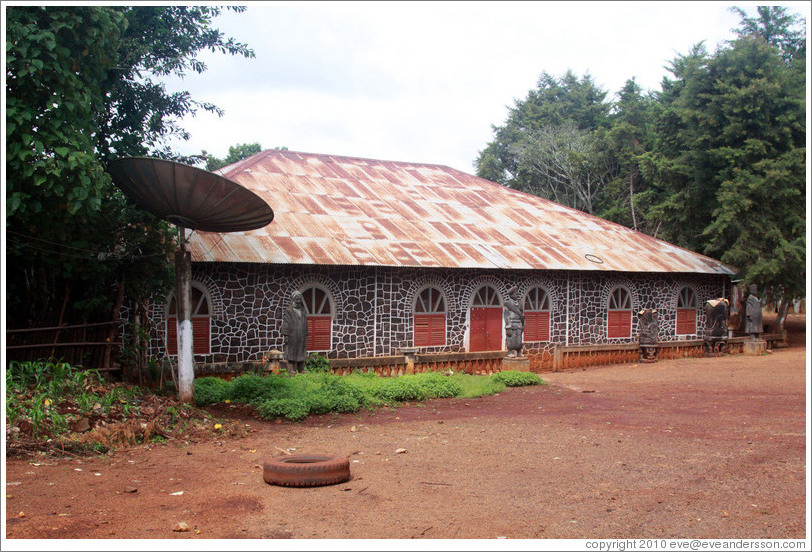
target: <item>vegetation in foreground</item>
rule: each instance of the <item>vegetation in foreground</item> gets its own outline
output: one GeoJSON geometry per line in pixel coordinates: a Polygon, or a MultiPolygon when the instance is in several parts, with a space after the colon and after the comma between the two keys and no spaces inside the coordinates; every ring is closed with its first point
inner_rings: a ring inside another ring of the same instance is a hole
{"type": "Polygon", "coordinates": [[[239,423],[212,419],[208,413],[183,403],[174,395],[162,394],[124,383],[111,383],[105,380],[98,371],[80,369],[59,361],[27,362],[11,361],[6,372],[6,451],[9,456],[37,453],[60,454],[76,454],[103,453],[116,448],[164,441],[175,438],[194,440],[213,431],[237,435],[246,431],[239,423]]]}
{"type": "Polygon", "coordinates": [[[6,371],[6,427],[7,451],[9,455],[43,452],[61,454],[103,453],[116,448],[176,439],[191,440],[212,435],[240,435],[247,431],[245,426],[235,421],[217,419],[200,407],[223,403],[243,403],[251,406],[260,418],[300,421],[312,414],[347,413],[439,398],[461,397],[474,398],[497,393],[508,387],[545,384],[536,374],[508,371],[486,376],[432,372],[391,378],[363,373],[341,376],[333,375],[311,363],[311,371],[293,376],[245,374],[230,381],[214,377],[197,378],[195,382],[195,407],[183,403],[173,394],[163,394],[128,384],[107,382],[97,371],[80,369],[63,362],[12,362],[6,371]]]}
{"type": "Polygon", "coordinates": [[[544,384],[536,374],[513,371],[500,372],[489,376],[478,376],[456,373],[448,375],[436,372],[430,372],[393,378],[358,372],[344,376],[314,371],[293,376],[245,374],[229,381],[214,377],[197,378],[195,384],[195,402],[199,407],[223,402],[246,403],[252,406],[260,417],[266,419],[284,418],[295,421],[302,420],[312,414],[355,412],[363,408],[373,408],[440,398],[463,397],[472,398],[495,394],[509,387],[544,384]]]}

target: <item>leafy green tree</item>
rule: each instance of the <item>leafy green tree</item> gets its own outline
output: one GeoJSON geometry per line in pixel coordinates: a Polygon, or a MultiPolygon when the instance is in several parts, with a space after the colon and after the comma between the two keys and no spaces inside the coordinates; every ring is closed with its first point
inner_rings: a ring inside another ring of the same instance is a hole
{"type": "Polygon", "coordinates": [[[526,99],[515,102],[515,106],[510,109],[507,120],[502,126],[494,127],[494,139],[480,152],[476,161],[477,175],[512,188],[532,193],[555,188],[555,184],[544,182],[545,174],[533,168],[539,166],[528,159],[529,148],[526,140],[535,138],[552,128],[573,128],[589,134],[607,124],[610,104],[605,102],[606,92],[597,86],[589,74],[579,79],[573,72],[568,72],[561,78],[554,77],[544,72],[539,79],[537,88],[530,91],[526,99]]]}
{"type": "MultiPolygon", "coordinates": [[[[655,146],[646,159],[646,168],[652,181],[649,198],[653,198],[647,216],[661,224],[666,238],[686,247],[712,255],[737,268],[739,277],[758,286],[771,300],[786,299],[780,310],[785,314],[790,299],[803,294],[805,279],[805,123],[806,107],[805,68],[788,57],[775,37],[791,35],[791,31],[773,27],[767,34],[750,20],[745,20],[739,37],[710,57],[701,45],[671,63],[675,80],[666,79],[658,97],[655,146]]],[[[797,43],[791,48],[794,52],[805,51],[805,44],[797,43]]],[[[761,11],[762,21],[770,12],[761,11]]]]}
{"type": "Polygon", "coordinates": [[[705,251],[738,268],[739,274],[745,281],[757,284],[775,304],[783,303],[779,308],[782,323],[791,299],[805,294],[806,232],[805,208],[806,168],[806,91],[795,70],[783,62],[780,52],[760,37],[745,34],[709,64],[709,74],[717,85],[707,109],[707,124],[718,131],[708,150],[724,167],[715,174],[718,202],[709,223],[704,229],[705,251]]]}
{"type": "Polygon", "coordinates": [[[262,151],[262,146],[258,143],[253,143],[249,144],[239,144],[229,147],[227,158],[221,159],[208,155],[204,150],[202,154],[206,161],[206,170],[213,171],[219,169],[251,156],[262,151]]]}
{"type": "Polygon", "coordinates": [[[133,206],[113,185],[105,169],[107,160],[123,156],[142,155],[179,159],[163,144],[171,136],[188,137],[177,121],[199,109],[219,112],[215,106],[191,99],[188,92],[168,93],[160,80],[163,76],[207,69],[195,56],[204,49],[251,57],[253,53],[244,45],[225,38],[210,23],[220,12],[219,8],[183,6],[14,6],[7,8],[6,71],[6,142],[7,311],[9,327],[48,325],[58,322],[107,319],[118,310],[125,288],[133,300],[163,290],[171,281],[172,236],[167,225],[133,206]]]}
{"type": "Polygon", "coordinates": [[[612,180],[606,184],[603,200],[599,208],[599,216],[634,229],[648,233],[654,233],[654,229],[647,224],[643,215],[646,210],[644,199],[649,183],[643,169],[646,157],[653,145],[653,120],[654,100],[650,94],[645,94],[634,79],[629,79],[618,94],[618,100],[614,103],[608,128],[605,132],[604,140],[607,150],[607,154],[613,161],[615,168],[612,180]]]}
{"type": "Polygon", "coordinates": [[[716,191],[718,185],[712,178],[721,167],[718,159],[713,158],[707,147],[710,134],[716,131],[708,127],[704,121],[709,92],[713,84],[707,72],[709,56],[702,43],[694,46],[688,54],[679,56],[671,62],[669,69],[674,79],[664,78],[654,109],[654,144],[651,152],[644,157],[642,169],[653,185],[639,196],[642,204],[649,206],[645,213],[647,225],[655,230],[655,235],[694,251],[703,251],[702,232],[717,206],[716,191]]]}
{"type": "Polygon", "coordinates": [[[806,51],[806,35],[805,22],[799,15],[790,13],[784,6],[756,6],[757,17],[751,17],[741,8],[731,6],[730,10],[740,16],[741,20],[738,28],[732,30],[738,37],[751,36],[762,38],[768,44],[777,48],[786,62],[790,65],[794,61],[804,64],[806,51]]]}
{"type": "Polygon", "coordinates": [[[604,186],[612,178],[612,167],[611,159],[606,155],[606,149],[598,133],[578,129],[572,121],[566,121],[560,125],[533,130],[523,130],[519,133],[520,141],[515,145],[514,150],[521,173],[533,176],[522,186],[524,191],[594,214],[595,204],[602,195],[604,186]]]}

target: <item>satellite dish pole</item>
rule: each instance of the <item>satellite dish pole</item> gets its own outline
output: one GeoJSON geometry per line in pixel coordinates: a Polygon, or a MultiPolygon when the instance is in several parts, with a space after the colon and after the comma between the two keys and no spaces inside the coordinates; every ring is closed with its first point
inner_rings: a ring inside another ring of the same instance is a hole
{"type": "Polygon", "coordinates": [[[184,227],[178,227],[179,239],[179,247],[175,253],[176,286],[177,326],[178,373],[179,399],[186,403],[192,403],[194,396],[194,383],[193,336],[191,316],[191,254],[185,247],[186,236],[184,227]]]}

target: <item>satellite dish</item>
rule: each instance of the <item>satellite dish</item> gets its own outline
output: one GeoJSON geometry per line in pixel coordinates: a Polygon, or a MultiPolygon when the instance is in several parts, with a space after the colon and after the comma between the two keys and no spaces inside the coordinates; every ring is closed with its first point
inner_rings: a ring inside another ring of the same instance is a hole
{"type": "Polygon", "coordinates": [[[225,232],[246,231],[264,227],[272,221],[274,215],[270,206],[252,191],[224,177],[202,169],[172,161],[146,157],[128,157],[109,162],[108,169],[115,184],[129,197],[147,211],[177,226],[206,232],[225,232]]]}
{"type": "MultiPolygon", "coordinates": [[[[210,232],[229,232],[253,230],[268,225],[273,219],[273,211],[262,198],[240,185],[217,174],[177,162],[145,157],[127,157],[112,162],[107,166],[114,183],[129,197],[147,211],[179,227],[210,232]]],[[[194,377],[193,340],[191,314],[191,266],[190,253],[185,248],[185,239],[181,239],[175,256],[176,278],[178,357],[178,391],[182,401],[192,403],[194,399],[194,377]]]]}

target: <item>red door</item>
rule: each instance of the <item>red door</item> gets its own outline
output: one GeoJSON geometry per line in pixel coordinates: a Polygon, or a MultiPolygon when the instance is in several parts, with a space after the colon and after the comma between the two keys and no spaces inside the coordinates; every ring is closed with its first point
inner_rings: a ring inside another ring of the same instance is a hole
{"type": "Polygon", "coordinates": [[[487,351],[494,351],[501,350],[502,344],[502,323],[503,309],[500,307],[472,307],[470,313],[471,326],[470,329],[470,352],[487,351]]]}

